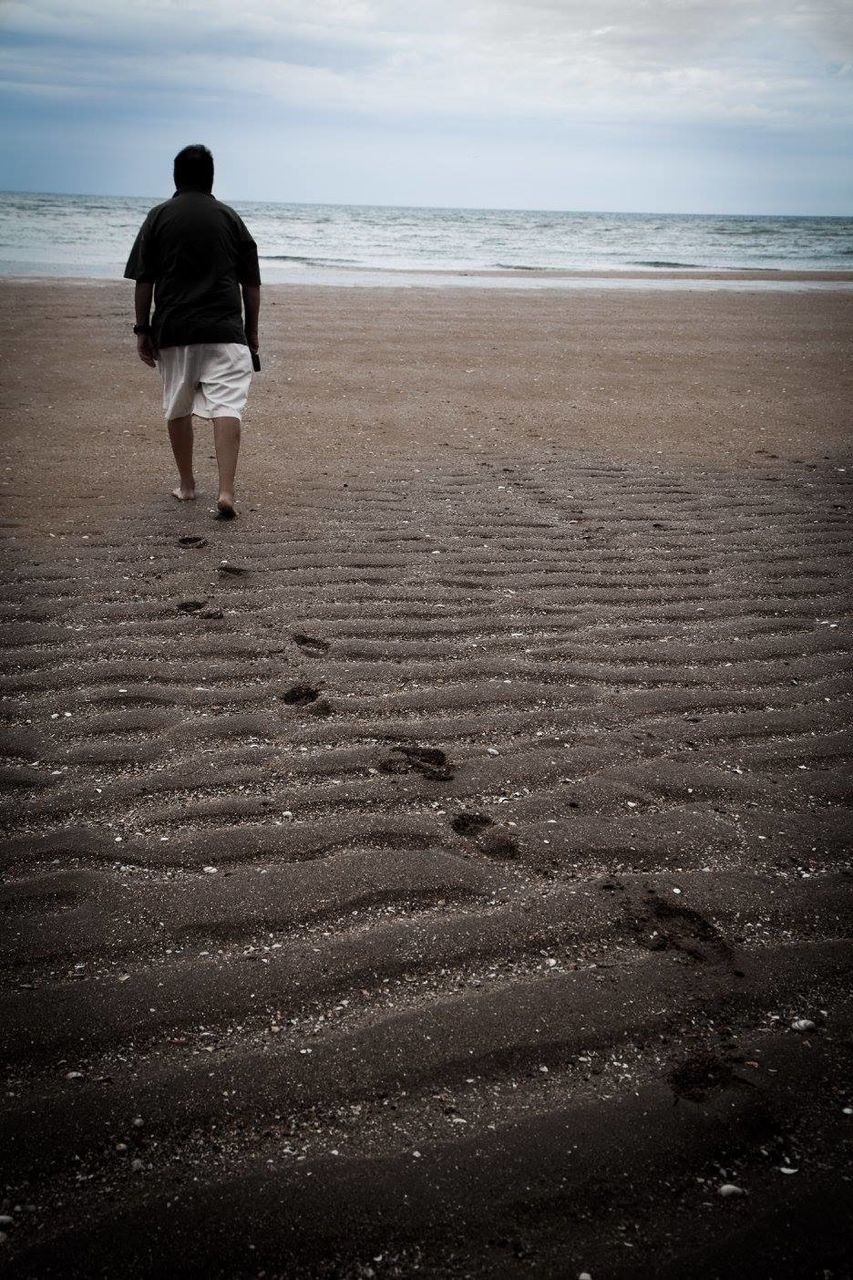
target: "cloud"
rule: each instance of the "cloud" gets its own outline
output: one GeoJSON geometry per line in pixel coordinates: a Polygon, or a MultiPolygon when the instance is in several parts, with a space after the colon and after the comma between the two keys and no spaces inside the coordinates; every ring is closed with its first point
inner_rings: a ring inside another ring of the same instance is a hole
{"type": "Polygon", "coordinates": [[[145,0],[0,0],[0,91],[11,127],[0,144],[1,185],[34,190],[159,191],[163,180],[163,157],[196,136],[214,146],[224,188],[243,197],[591,208],[775,209],[845,211],[853,195],[845,159],[853,126],[853,6],[843,0],[239,0],[145,0]]]}
{"type": "Polygon", "coordinates": [[[152,98],[164,92],[184,93],[188,84],[207,95],[252,101],[295,110],[351,113],[357,117],[503,120],[539,117],[547,121],[747,121],[787,127],[819,119],[849,120],[853,114],[848,80],[853,51],[853,17],[849,5],[831,0],[514,0],[420,0],[313,0],[246,0],[240,4],[147,0],[146,6],[129,6],[121,0],[16,0],[3,6],[3,26],[18,55],[2,72],[5,88],[43,83],[55,94],[152,98]]]}

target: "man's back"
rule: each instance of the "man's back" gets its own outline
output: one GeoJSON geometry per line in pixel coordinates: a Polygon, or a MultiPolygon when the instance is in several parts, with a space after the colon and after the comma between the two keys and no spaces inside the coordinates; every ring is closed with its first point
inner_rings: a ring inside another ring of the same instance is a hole
{"type": "Polygon", "coordinates": [[[136,239],[125,270],[126,277],[155,284],[154,341],[157,348],[202,343],[246,343],[242,314],[240,286],[260,284],[255,243],[238,214],[209,194],[185,189],[150,211],[136,239]]]}

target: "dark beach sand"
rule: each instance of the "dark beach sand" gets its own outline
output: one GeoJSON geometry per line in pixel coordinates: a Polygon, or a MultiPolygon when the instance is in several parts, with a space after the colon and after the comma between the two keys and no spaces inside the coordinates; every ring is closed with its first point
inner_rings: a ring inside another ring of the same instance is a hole
{"type": "Polygon", "coordinates": [[[5,821],[1,1013],[7,1064],[0,1136],[5,1274],[17,1277],[490,1277],[840,1280],[850,1274],[850,1080],[849,679],[850,423],[853,294],[269,288],[265,293],[263,361],[247,420],[237,523],[214,523],[210,436],[199,426],[199,503],[175,504],[156,377],[135,360],[124,285],[2,284],[4,360],[3,535],[5,821]]]}

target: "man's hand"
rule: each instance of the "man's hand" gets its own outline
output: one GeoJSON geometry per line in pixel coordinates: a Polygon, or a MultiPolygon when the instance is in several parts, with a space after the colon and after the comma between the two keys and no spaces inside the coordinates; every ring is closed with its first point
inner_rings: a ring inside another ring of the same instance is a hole
{"type": "Polygon", "coordinates": [[[156,363],[158,352],[156,347],[150,334],[141,334],[137,336],[137,349],[139,357],[143,363],[152,368],[156,368],[156,363]]]}
{"type": "Polygon", "coordinates": [[[258,328],[260,305],[260,285],[241,285],[244,311],[244,328],[248,345],[253,354],[259,351],[258,335],[258,328]]]}

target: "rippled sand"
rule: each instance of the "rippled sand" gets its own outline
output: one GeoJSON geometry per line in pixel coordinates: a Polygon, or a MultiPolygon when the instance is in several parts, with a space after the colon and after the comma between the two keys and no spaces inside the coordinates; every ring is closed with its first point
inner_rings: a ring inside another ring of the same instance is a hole
{"type": "Polygon", "coordinates": [[[198,428],[201,501],[174,504],[155,378],[135,360],[124,286],[2,285],[6,383],[4,570],[5,822],[1,1015],[8,1063],[1,1130],[9,1276],[436,1277],[842,1277],[849,1222],[841,1145],[850,1107],[849,670],[849,361],[853,300],[847,295],[601,292],[563,294],[267,289],[262,361],[247,422],[236,525],[212,521],[213,469],[204,424],[198,428]]]}

